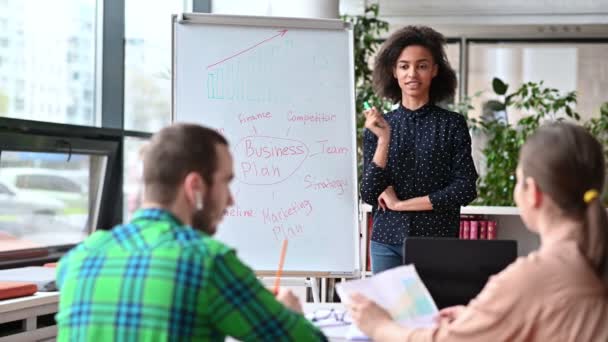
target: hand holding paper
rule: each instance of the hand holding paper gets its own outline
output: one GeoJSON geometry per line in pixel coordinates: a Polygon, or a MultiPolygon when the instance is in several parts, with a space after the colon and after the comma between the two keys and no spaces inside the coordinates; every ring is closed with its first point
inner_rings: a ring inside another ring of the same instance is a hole
{"type": "Polygon", "coordinates": [[[365,331],[369,336],[376,336],[375,330],[382,329],[384,325],[394,322],[390,314],[390,313],[368,298],[358,293],[353,293],[350,298],[349,310],[354,322],[361,331],[365,331]]]}
{"type": "MultiPolygon", "coordinates": [[[[387,318],[386,313],[395,321],[402,325],[410,327],[430,327],[435,325],[434,319],[437,315],[438,311],[436,306],[428,291],[420,279],[413,265],[408,265],[395,268],[381,273],[370,278],[342,283],[337,285],[337,289],[342,301],[350,307],[354,306],[365,311],[361,314],[353,312],[353,318],[362,317],[366,320],[377,319],[383,321],[387,318]],[[351,297],[354,293],[359,293],[378,305],[366,302],[367,299],[355,296],[352,304],[351,297]]],[[[358,327],[365,331],[369,332],[367,325],[358,327]]],[[[363,336],[357,336],[356,329],[350,337],[354,338],[363,336]]]]}

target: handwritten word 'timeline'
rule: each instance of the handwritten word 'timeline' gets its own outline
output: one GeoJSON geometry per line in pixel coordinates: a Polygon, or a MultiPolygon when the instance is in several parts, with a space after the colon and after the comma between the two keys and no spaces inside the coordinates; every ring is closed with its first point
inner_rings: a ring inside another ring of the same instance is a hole
{"type": "Polygon", "coordinates": [[[237,205],[227,209],[225,213],[225,216],[234,217],[255,217],[255,213],[253,209],[244,209],[240,207],[237,205]]]}

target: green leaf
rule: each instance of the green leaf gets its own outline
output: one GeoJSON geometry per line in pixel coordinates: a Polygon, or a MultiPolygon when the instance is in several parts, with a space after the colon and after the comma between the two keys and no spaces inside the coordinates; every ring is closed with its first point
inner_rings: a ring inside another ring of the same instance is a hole
{"type": "Polygon", "coordinates": [[[492,79],[492,86],[495,93],[499,95],[504,95],[506,92],[508,88],[508,85],[506,84],[500,79],[496,77],[492,79]]]}

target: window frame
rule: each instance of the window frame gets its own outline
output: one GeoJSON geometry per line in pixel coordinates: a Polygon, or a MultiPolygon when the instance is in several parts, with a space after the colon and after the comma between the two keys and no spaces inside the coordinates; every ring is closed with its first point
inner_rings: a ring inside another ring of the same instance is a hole
{"type": "MultiPolygon", "coordinates": [[[[122,189],[122,162],[123,139],[125,132],[118,130],[32,121],[9,118],[0,118],[0,158],[2,150],[24,152],[48,152],[82,154],[106,157],[104,178],[100,180],[101,186],[98,194],[99,202],[95,211],[90,212],[93,230],[99,230],[109,229],[122,221],[122,193],[114,189],[122,189]]],[[[48,256],[40,257],[3,260],[2,256],[16,254],[12,252],[0,253],[0,269],[37,264],[55,261],[64,253],[75,245],[66,243],[66,245],[48,246],[48,256]]],[[[27,252],[26,248],[18,252],[27,252]]]]}
{"type": "Polygon", "coordinates": [[[467,38],[463,37],[465,44],[460,47],[465,46],[464,61],[461,57],[461,63],[465,63],[466,73],[464,88],[462,92],[463,95],[461,99],[469,95],[468,84],[468,79],[469,77],[468,72],[470,64],[470,48],[472,44],[507,44],[511,43],[518,44],[527,44],[525,43],[534,44],[608,44],[608,38],[544,38],[529,37],[513,38],[467,38]]]}

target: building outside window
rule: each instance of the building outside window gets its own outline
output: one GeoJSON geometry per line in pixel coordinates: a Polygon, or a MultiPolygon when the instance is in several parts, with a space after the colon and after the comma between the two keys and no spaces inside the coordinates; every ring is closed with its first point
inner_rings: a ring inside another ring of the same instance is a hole
{"type": "Polygon", "coordinates": [[[82,30],[83,25],[92,27],[96,27],[97,0],[59,0],[57,1],[9,1],[0,11],[0,21],[3,27],[0,40],[0,59],[10,67],[0,68],[0,77],[8,80],[7,86],[0,88],[0,116],[23,119],[89,125],[95,125],[95,116],[85,111],[86,107],[94,107],[95,98],[84,99],[82,95],[85,90],[95,93],[95,30],[82,30]],[[67,110],[70,106],[74,107],[72,116],[67,110]],[[77,55],[83,58],[68,58],[77,55]],[[23,86],[17,86],[18,82],[23,82],[23,86]],[[71,75],[80,75],[76,79],[71,75]],[[57,106],[60,110],[54,111],[57,106]]]}

